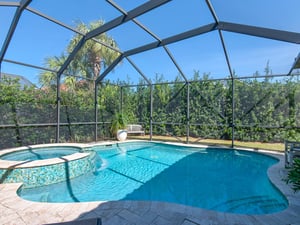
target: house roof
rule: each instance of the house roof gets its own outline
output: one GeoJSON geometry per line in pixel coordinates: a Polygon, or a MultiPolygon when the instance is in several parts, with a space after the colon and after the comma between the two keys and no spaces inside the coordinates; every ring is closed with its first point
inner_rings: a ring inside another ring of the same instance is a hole
{"type": "Polygon", "coordinates": [[[23,76],[14,74],[3,73],[2,72],[0,77],[2,78],[3,77],[14,79],[18,79],[22,89],[23,88],[26,86],[30,86],[28,87],[35,86],[33,83],[23,76]]]}

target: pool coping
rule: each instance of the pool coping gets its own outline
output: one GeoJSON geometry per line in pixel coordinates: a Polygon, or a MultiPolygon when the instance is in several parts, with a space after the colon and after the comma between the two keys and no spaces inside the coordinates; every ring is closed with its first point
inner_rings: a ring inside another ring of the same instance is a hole
{"type": "MultiPolygon", "coordinates": [[[[72,161],[86,157],[90,154],[88,153],[82,152],[78,152],[72,154],[57,158],[53,158],[40,160],[35,160],[29,161],[31,160],[20,161],[6,160],[0,159],[0,169],[8,169],[15,168],[13,169],[28,168],[46,166],[48,166],[56,164],[64,163],[67,161],[72,161]]],[[[44,147],[72,147],[77,148],[81,150],[90,146],[86,144],[78,144],[74,143],[66,144],[60,143],[62,144],[48,144],[30,145],[21,147],[5,149],[0,151],[0,157],[7,154],[18,151],[21,151],[33,149],[38,149],[44,147]]]]}
{"type": "MultiPolygon", "coordinates": [[[[269,155],[278,158],[279,162],[268,169],[268,175],[271,181],[286,197],[289,203],[289,207],[280,212],[262,215],[245,215],[241,214],[225,213],[177,204],[164,202],[138,201],[116,201],[98,202],[66,203],[45,203],[33,202],[20,198],[17,194],[17,190],[22,184],[18,183],[10,184],[0,184],[0,224],[41,224],[54,223],[66,221],[74,221],[92,218],[101,218],[104,225],[115,224],[173,224],[183,225],[212,224],[267,225],[300,224],[300,192],[296,193],[283,180],[287,173],[287,171],[284,166],[284,158],[283,154],[260,150],[253,150],[253,151],[269,155]]],[[[104,143],[92,143],[84,146],[99,145],[110,143],[113,144],[117,142],[106,142],[104,143]]],[[[209,147],[204,145],[190,145],[183,144],[184,146],[209,147]]],[[[161,142],[162,143],[174,144],[175,143],[161,142]]],[[[251,149],[244,149],[250,152],[251,149]]]]}

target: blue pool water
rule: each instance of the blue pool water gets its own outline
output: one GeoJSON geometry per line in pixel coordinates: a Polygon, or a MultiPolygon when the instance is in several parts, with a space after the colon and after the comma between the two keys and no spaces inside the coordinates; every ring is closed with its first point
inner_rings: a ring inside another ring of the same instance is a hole
{"type": "Polygon", "coordinates": [[[272,185],[267,176],[267,169],[279,161],[275,158],[251,152],[228,149],[220,149],[183,147],[157,143],[127,143],[117,146],[93,147],[98,154],[100,166],[98,170],[75,179],[68,180],[67,182],[30,189],[20,189],[19,195],[25,199],[36,201],[57,202],[76,202],[118,200],[142,200],[170,202],[219,211],[246,214],[263,214],[277,212],[286,208],[288,204],[284,196],[272,185]]]}
{"type": "Polygon", "coordinates": [[[37,148],[19,151],[12,152],[4,155],[0,157],[0,159],[4,160],[23,161],[43,160],[45,159],[56,158],[61,157],[79,152],[79,149],[74,147],[46,147],[42,148],[37,148]]]}

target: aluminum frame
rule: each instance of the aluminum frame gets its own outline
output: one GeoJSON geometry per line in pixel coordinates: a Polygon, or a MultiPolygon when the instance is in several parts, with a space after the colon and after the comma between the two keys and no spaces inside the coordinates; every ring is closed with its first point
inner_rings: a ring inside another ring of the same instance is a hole
{"type": "MultiPolygon", "coordinates": [[[[62,74],[71,76],[75,75],[64,74],[65,70],[86,41],[91,39],[111,49],[120,53],[120,56],[104,71],[100,75],[96,80],[95,85],[95,127],[96,133],[98,124],[97,113],[97,104],[98,86],[103,80],[123,59],[127,59],[133,67],[142,77],[151,88],[150,94],[151,104],[150,108],[151,114],[149,119],[150,123],[150,139],[152,139],[152,128],[153,120],[152,116],[153,108],[153,85],[146,75],[130,58],[129,56],[157,48],[162,47],[165,51],[183,78],[184,82],[187,86],[187,122],[187,133],[189,135],[189,86],[190,82],[173,56],[167,45],[210,32],[214,31],[218,31],[219,37],[223,50],[230,75],[230,79],[232,83],[232,97],[234,93],[234,80],[244,78],[234,78],[229,57],[227,52],[226,45],[222,32],[224,31],[231,32],[280,41],[292,43],[296,44],[300,44],[300,33],[286,31],[246,25],[228,22],[219,20],[217,15],[210,0],[205,0],[207,6],[215,22],[171,36],[161,40],[156,34],[152,32],[135,18],[169,2],[171,0],[155,0],[149,1],[127,12],[111,0],[106,1],[124,15],[118,17],[91,31],[86,34],[80,32],[61,22],[29,7],[32,0],[22,0],[18,3],[12,2],[1,2],[1,6],[10,6],[17,7],[15,14],[8,32],[1,49],[0,54],[0,80],[1,78],[1,68],[2,62],[7,62],[29,67],[50,71],[57,74],[57,106],[56,141],[59,142],[59,129],[62,124],[60,121],[60,81],[62,74]],[[60,26],[82,35],[81,39],[59,70],[55,71],[50,69],[4,58],[21,16],[25,9],[35,14],[60,26]],[[94,37],[111,30],[129,21],[132,21],[146,32],[152,36],[156,41],[123,52],[104,43],[97,41],[94,37]]],[[[291,69],[286,75],[290,76],[294,69],[300,68],[299,54],[294,64],[291,69]]],[[[234,119],[234,97],[232,100],[232,122],[234,119]]],[[[231,125],[234,138],[234,122],[231,125]]],[[[94,139],[97,140],[97,132],[94,139]]],[[[234,139],[232,140],[232,145],[234,145],[234,139]]],[[[189,141],[187,135],[187,143],[189,141]]]]}

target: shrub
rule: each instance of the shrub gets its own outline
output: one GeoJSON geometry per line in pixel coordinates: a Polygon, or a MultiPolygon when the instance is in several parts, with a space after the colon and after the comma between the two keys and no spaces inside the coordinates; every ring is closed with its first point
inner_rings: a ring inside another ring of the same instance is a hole
{"type": "Polygon", "coordinates": [[[300,190],[300,158],[295,158],[297,159],[294,159],[293,167],[289,169],[288,176],[286,180],[287,184],[291,183],[293,185],[292,189],[296,192],[300,190]]]}

